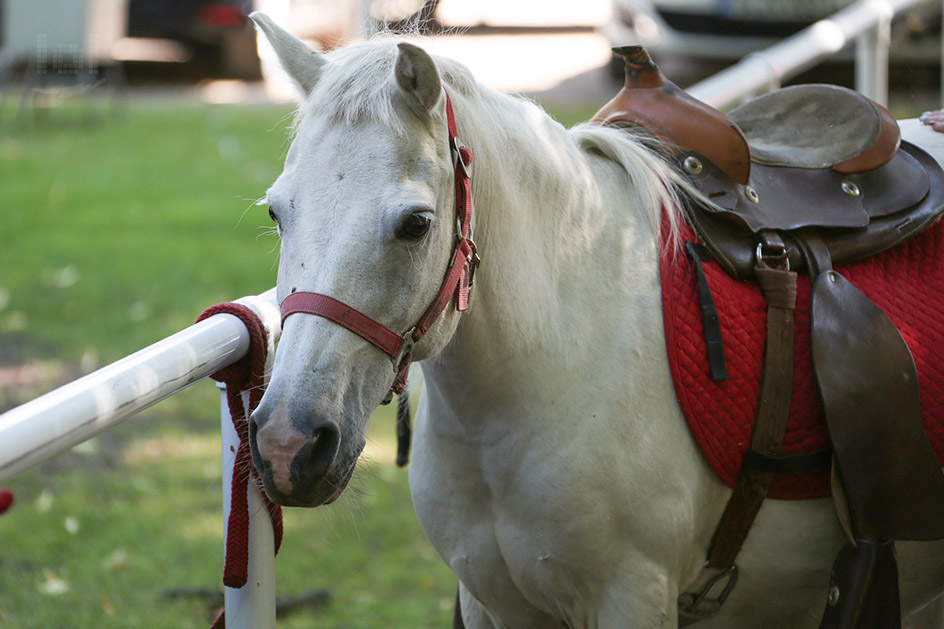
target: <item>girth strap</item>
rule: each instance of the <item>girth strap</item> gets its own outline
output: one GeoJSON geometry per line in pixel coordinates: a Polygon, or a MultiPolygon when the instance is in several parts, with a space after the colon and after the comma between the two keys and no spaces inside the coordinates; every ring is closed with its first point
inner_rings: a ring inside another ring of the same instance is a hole
{"type": "MultiPolygon", "coordinates": [[[[767,333],[762,380],[756,420],[750,449],[764,456],[776,457],[781,455],[792,393],[794,344],[794,312],[796,301],[797,274],[785,268],[774,268],[759,257],[755,273],[761,289],[767,301],[767,333]]],[[[719,525],[709,553],[708,563],[710,567],[724,570],[732,565],[768,491],[773,476],[768,472],[746,467],[741,471],[732,496],[728,503],[719,525]]],[[[783,246],[776,233],[761,234],[769,244],[783,246]]]]}
{"type": "MultiPolygon", "coordinates": [[[[785,302],[777,304],[768,301],[767,336],[761,394],[751,446],[751,450],[770,457],[781,456],[792,390],[793,352],[793,307],[787,307],[785,302]]],[[[771,473],[752,467],[742,468],[734,492],[726,507],[712,544],[707,565],[725,570],[732,565],[767,494],[772,477],[771,473]]],[[[766,268],[763,273],[769,272],[769,281],[775,291],[784,292],[792,290],[795,304],[796,273],[766,268]]],[[[762,274],[758,268],[758,278],[762,274]]]]}
{"type": "MultiPolygon", "coordinates": [[[[797,274],[791,271],[783,254],[786,250],[780,237],[775,232],[763,232],[760,236],[755,274],[767,302],[767,333],[760,397],[750,451],[772,458],[781,456],[792,394],[794,345],[794,314],[796,299],[797,274]]],[[[771,472],[754,466],[742,465],[742,470],[713,537],[705,568],[696,583],[701,590],[682,593],[679,598],[680,626],[716,615],[737,578],[737,570],[734,563],[769,489],[772,478],[771,472]],[[722,578],[726,578],[726,586],[717,598],[707,598],[706,593],[722,578]]]]}

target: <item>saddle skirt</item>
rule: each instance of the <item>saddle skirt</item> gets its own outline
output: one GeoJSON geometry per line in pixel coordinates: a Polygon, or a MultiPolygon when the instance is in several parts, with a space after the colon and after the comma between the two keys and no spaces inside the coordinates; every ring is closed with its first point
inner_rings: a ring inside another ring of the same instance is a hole
{"type": "MultiPolygon", "coordinates": [[[[693,436],[710,466],[727,486],[734,487],[750,442],[758,404],[766,329],[766,303],[756,283],[733,280],[715,261],[702,263],[718,311],[729,379],[717,382],[710,379],[694,265],[682,251],[664,252],[660,266],[664,323],[669,361],[677,398],[693,436]]],[[[939,463],[944,463],[944,269],[944,225],[940,222],[918,236],[895,248],[862,261],[836,266],[837,270],[885,312],[895,324],[909,346],[917,368],[924,425],[939,463]]],[[[794,381],[790,413],[784,444],[784,455],[809,453],[829,447],[821,404],[812,367],[810,344],[810,280],[803,274],[798,279],[797,305],[795,314],[794,381]]],[[[831,495],[828,472],[774,476],[768,497],[778,499],[809,499],[831,495]]],[[[696,240],[688,225],[684,225],[683,240],[696,240]]]]}

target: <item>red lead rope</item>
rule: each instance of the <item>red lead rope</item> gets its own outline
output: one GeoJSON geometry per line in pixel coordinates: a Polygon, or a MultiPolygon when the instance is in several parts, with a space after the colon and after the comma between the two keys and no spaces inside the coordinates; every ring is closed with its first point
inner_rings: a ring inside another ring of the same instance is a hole
{"type": "MultiPolygon", "coordinates": [[[[246,326],[250,334],[250,351],[239,361],[211,375],[213,379],[226,384],[227,398],[232,420],[239,439],[239,444],[233,469],[230,512],[227,527],[223,582],[229,588],[239,588],[245,586],[248,575],[248,544],[249,532],[248,483],[250,478],[257,482],[259,478],[251,459],[248,435],[248,417],[258,405],[262,397],[267,350],[267,332],[259,317],[248,307],[234,303],[222,303],[205,310],[197,320],[198,322],[216,314],[227,313],[238,317],[246,326]],[[242,395],[244,391],[248,392],[248,404],[244,405],[242,395]]],[[[273,524],[274,536],[274,554],[278,553],[282,540],[283,532],[281,508],[261,493],[273,524]]],[[[225,615],[221,613],[210,629],[223,628],[225,615]]]]}
{"type": "Polygon", "coordinates": [[[454,297],[456,301],[456,309],[461,312],[468,309],[473,274],[480,261],[470,234],[472,203],[470,178],[473,154],[458,138],[455,118],[449,93],[444,90],[449,144],[455,170],[455,194],[458,231],[454,254],[437,295],[414,327],[402,334],[397,333],[355,309],[332,297],[318,293],[296,292],[286,296],[281,305],[282,324],[292,314],[303,313],[321,316],[357,334],[388,355],[394,363],[396,376],[391,389],[398,394],[403,392],[412,358],[412,348],[428,331],[454,297]]]}

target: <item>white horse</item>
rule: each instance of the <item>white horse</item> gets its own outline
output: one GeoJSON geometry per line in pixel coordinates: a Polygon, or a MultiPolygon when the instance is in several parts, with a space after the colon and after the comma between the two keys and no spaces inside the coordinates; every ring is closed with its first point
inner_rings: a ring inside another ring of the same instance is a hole
{"type": "MultiPolygon", "coordinates": [[[[438,292],[457,241],[454,170],[448,143],[444,93],[452,99],[459,136],[473,151],[473,231],[483,261],[467,313],[450,304],[412,351],[426,375],[409,475],[417,516],[430,542],[459,577],[462,618],[468,628],[677,627],[677,598],[702,570],[710,539],[730,493],[707,466],[686,426],[673,390],[661,317],[658,233],[664,207],[673,208],[677,178],[668,165],[625,132],[588,125],[567,131],[534,104],[477,85],[462,64],[429,56],[416,46],[380,41],[344,49],[323,58],[263,16],[254,16],[304,95],[284,171],[266,195],[282,239],[277,291],[280,301],[295,291],[328,294],[400,334],[411,329],[438,292]]],[[[267,392],[250,425],[254,458],[270,497],[284,505],[315,506],[334,500],[347,484],[362,449],[367,418],[387,394],[395,375],[390,357],[344,327],[317,315],[287,317],[267,392]]],[[[825,605],[831,565],[844,540],[831,500],[766,501],[738,559],[741,578],[719,616],[696,626],[793,629],[818,626],[825,605]]],[[[899,544],[898,551],[903,608],[912,627],[944,627],[940,594],[944,589],[944,544],[899,544]]],[[[924,145],[934,132],[910,125],[910,140],[924,145]]]]}

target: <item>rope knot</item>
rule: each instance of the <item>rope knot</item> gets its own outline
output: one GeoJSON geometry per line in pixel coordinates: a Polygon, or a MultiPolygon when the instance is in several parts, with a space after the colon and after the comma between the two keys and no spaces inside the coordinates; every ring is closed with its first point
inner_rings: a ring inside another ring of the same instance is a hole
{"type": "Polygon", "coordinates": [[[250,334],[250,348],[246,355],[238,361],[210,375],[213,380],[234,386],[241,390],[246,390],[263,384],[264,380],[267,351],[268,335],[265,327],[255,312],[246,306],[232,302],[225,302],[213,306],[207,309],[197,318],[196,323],[218,314],[229,314],[235,316],[241,320],[247,328],[250,334]]]}

